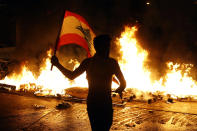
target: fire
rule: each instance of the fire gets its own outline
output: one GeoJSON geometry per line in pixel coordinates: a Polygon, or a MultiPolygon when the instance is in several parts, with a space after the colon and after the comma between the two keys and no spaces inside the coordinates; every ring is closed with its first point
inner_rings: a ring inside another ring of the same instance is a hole
{"type": "Polygon", "coordinates": [[[145,91],[150,91],[151,87],[151,86],[148,87],[144,85],[150,84],[149,77],[150,79],[150,72],[144,69],[144,68],[143,64],[147,57],[148,53],[139,46],[136,39],[134,35],[137,30],[137,28],[135,27],[131,27],[133,28],[126,27],[125,32],[122,33],[121,38],[118,39],[116,43],[120,45],[121,48],[120,51],[122,55],[122,57],[119,61],[120,66],[126,79],[128,88],[136,88],[145,91]]]}
{"type": "MultiPolygon", "coordinates": [[[[160,93],[164,95],[169,94],[174,97],[181,97],[181,98],[191,96],[195,98],[197,90],[197,82],[190,77],[189,74],[194,65],[190,64],[182,64],[170,62],[166,63],[168,67],[166,75],[156,81],[156,80],[151,79],[151,72],[146,68],[145,63],[147,60],[148,55],[149,55],[147,51],[142,48],[138,42],[135,36],[135,32],[137,31],[137,27],[125,27],[125,31],[121,33],[121,37],[116,39],[116,44],[120,46],[120,52],[122,55],[120,59],[118,60],[119,64],[127,82],[127,89],[131,89],[135,92],[138,97],[142,94],[155,93],[160,93]]],[[[23,65],[23,71],[19,74],[12,74],[12,76],[7,76],[4,80],[0,80],[0,83],[10,84],[11,85],[15,85],[17,90],[25,90],[32,91],[37,94],[48,95],[65,94],[65,89],[69,87],[88,87],[85,73],[80,76],[73,81],[71,81],[64,76],[55,66],[52,71],[50,70],[51,66],[50,60],[52,51],[50,49],[47,53],[48,57],[46,58],[44,66],[40,68],[40,75],[37,77],[35,77],[34,73],[30,71],[26,65],[23,65]]],[[[70,60],[70,62],[75,64],[75,69],[79,64],[78,60],[70,60]]],[[[115,89],[118,86],[114,84],[112,85],[115,89]]]]}
{"type": "Polygon", "coordinates": [[[164,84],[164,87],[166,91],[168,91],[169,94],[173,94],[180,97],[184,97],[191,96],[191,95],[195,97],[197,89],[197,84],[195,80],[193,80],[193,78],[189,76],[189,73],[191,69],[193,66],[192,64],[174,64],[173,62],[169,62],[168,64],[167,62],[168,68],[169,66],[168,72],[165,77],[166,81],[164,84]],[[183,69],[186,68],[186,69],[184,72],[183,69]]]}
{"type": "Polygon", "coordinates": [[[193,66],[192,64],[181,64],[170,62],[166,63],[168,67],[167,74],[158,81],[153,81],[151,78],[151,72],[147,69],[146,69],[144,63],[145,65],[146,59],[147,61],[148,52],[141,47],[137,40],[135,36],[135,32],[137,31],[137,27],[125,27],[125,31],[121,34],[121,37],[117,39],[116,43],[121,47],[120,51],[122,55],[122,57],[118,60],[124,75],[127,82],[127,88],[130,88],[135,89],[137,94],[141,95],[142,91],[144,93],[148,92],[157,93],[159,92],[165,94],[165,95],[170,94],[175,97],[186,97],[191,96],[195,97],[195,92],[197,92],[197,82],[190,77],[189,74],[190,71],[193,66]]]}
{"type": "MultiPolygon", "coordinates": [[[[48,57],[45,61],[45,66],[41,67],[41,71],[40,76],[36,78],[33,72],[29,71],[27,67],[24,64],[23,69],[23,70],[21,74],[12,74],[12,76],[7,77],[3,80],[0,81],[2,83],[4,83],[14,85],[16,86],[16,90],[31,90],[38,94],[44,95],[48,95],[65,94],[65,89],[69,87],[73,87],[76,86],[81,87],[82,85],[85,87],[87,87],[87,83],[85,77],[85,73],[73,81],[71,81],[64,76],[55,66],[52,71],[50,70],[51,66],[50,57],[51,59],[51,50],[47,51],[48,57]]],[[[76,60],[75,62],[77,67],[79,64],[76,60]]],[[[73,62],[73,61],[74,60],[70,61],[73,62]]]]}

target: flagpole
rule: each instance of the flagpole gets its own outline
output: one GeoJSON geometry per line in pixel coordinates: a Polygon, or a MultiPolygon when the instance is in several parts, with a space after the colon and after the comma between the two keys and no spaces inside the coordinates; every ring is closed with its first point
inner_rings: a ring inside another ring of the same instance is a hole
{"type": "MultiPolygon", "coordinates": [[[[59,42],[59,38],[61,31],[61,29],[62,27],[65,14],[65,11],[63,14],[63,19],[60,25],[60,27],[58,31],[58,33],[55,44],[54,49],[54,55],[56,55],[57,47],[59,42]]],[[[51,66],[51,72],[53,68],[53,63],[51,66]]]]}

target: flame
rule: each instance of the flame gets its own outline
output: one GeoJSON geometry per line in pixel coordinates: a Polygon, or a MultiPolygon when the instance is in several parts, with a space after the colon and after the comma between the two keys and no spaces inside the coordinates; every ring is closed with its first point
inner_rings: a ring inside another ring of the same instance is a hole
{"type": "Polygon", "coordinates": [[[175,65],[173,62],[169,62],[167,63],[168,67],[168,72],[165,77],[166,81],[164,84],[164,87],[166,91],[170,94],[173,94],[180,97],[194,96],[196,95],[197,88],[197,84],[195,80],[193,80],[193,78],[189,76],[190,71],[193,66],[192,64],[179,64],[175,63],[175,65]],[[186,70],[180,69],[178,69],[182,67],[186,67],[186,70]]]}
{"type": "Polygon", "coordinates": [[[122,55],[123,56],[119,59],[119,63],[123,73],[127,82],[127,88],[132,88],[137,90],[140,96],[141,93],[139,91],[156,93],[157,92],[163,92],[165,95],[170,94],[175,97],[186,97],[191,96],[195,97],[195,92],[197,92],[197,82],[190,77],[189,75],[190,71],[193,66],[192,64],[180,64],[171,62],[167,62],[168,69],[166,75],[163,77],[158,81],[153,81],[151,78],[151,72],[147,69],[145,67],[145,63],[147,59],[148,55],[148,52],[141,47],[137,40],[135,36],[135,32],[137,31],[137,27],[125,27],[125,31],[121,34],[121,37],[116,40],[116,43],[121,47],[120,51],[122,55]]]}
{"type": "MultiPolygon", "coordinates": [[[[151,72],[146,68],[145,64],[148,56],[148,52],[141,47],[137,40],[135,36],[136,30],[137,32],[137,27],[125,27],[125,31],[123,31],[120,37],[116,39],[115,43],[120,46],[121,59],[120,57],[118,61],[127,82],[127,89],[131,89],[135,91],[137,97],[144,93],[161,93],[165,95],[169,94],[173,97],[186,97],[191,96],[196,99],[197,86],[197,82],[193,78],[188,75],[193,67],[193,64],[182,64],[171,62],[166,63],[168,68],[165,76],[156,81],[156,80],[151,79],[151,72]]],[[[86,78],[86,74],[84,73],[73,81],[68,80],[55,66],[52,71],[50,70],[51,66],[50,60],[52,51],[50,49],[47,53],[48,57],[46,58],[44,66],[40,68],[40,76],[35,77],[34,73],[29,70],[26,65],[23,65],[23,69],[21,73],[17,74],[13,73],[12,76],[7,76],[4,80],[0,80],[0,82],[5,84],[16,85],[16,90],[25,90],[32,91],[38,94],[48,95],[65,94],[65,89],[69,87],[88,87],[86,78]]],[[[75,64],[75,68],[79,66],[79,61],[71,59],[70,62],[75,64]]],[[[118,86],[113,83],[112,87],[116,88],[118,86]]]]}
{"type": "MultiPolygon", "coordinates": [[[[48,55],[47,59],[45,61],[45,66],[44,66],[40,68],[41,72],[38,78],[36,78],[34,74],[30,71],[28,69],[24,64],[23,69],[23,70],[21,74],[12,74],[12,76],[7,77],[3,80],[0,80],[1,83],[10,84],[10,85],[14,85],[16,86],[16,90],[31,90],[38,94],[47,95],[65,94],[65,89],[67,88],[76,86],[81,87],[82,84],[85,87],[87,87],[87,82],[85,73],[84,73],[79,77],[73,81],[71,81],[64,76],[56,67],[55,68],[54,66],[52,71],[50,70],[51,66],[51,64],[50,60],[52,51],[50,49],[47,53],[48,55]]],[[[71,60],[70,63],[75,62],[75,68],[80,64],[75,60],[71,60]]]]}

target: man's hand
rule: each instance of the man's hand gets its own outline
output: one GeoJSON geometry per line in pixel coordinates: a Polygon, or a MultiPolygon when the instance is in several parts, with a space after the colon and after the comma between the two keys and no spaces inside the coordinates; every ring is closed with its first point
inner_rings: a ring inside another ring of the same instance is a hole
{"type": "Polygon", "coordinates": [[[59,62],[58,58],[54,55],[53,57],[52,55],[51,62],[54,66],[56,66],[60,63],[59,62]]]}
{"type": "Polygon", "coordinates": [[[115,93],[121,94],[123,90],[119,87],[115,90],[115,93]]]}
{"type": "Polygon", "coordinates": [[[117,88],[115,91],[116,94],[117,92],[122,100],[122,91],[123,91],[121,87],[117,88]]]}

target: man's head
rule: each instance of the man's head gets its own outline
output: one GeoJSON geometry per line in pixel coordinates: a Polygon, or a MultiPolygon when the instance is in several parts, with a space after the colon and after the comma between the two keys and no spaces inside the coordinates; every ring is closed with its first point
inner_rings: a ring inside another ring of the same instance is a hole
{"type": "Polygon", "coordinates": [[[94,47],[96,51],[96,53],[102,56],[107,57],[109,56],[110,47],[111,37],[108,35],[98,35],[100,36],[96,36],[94,39],[94,47]]]}

